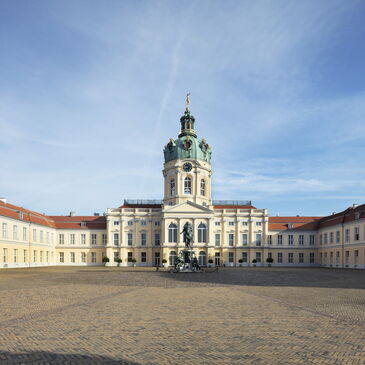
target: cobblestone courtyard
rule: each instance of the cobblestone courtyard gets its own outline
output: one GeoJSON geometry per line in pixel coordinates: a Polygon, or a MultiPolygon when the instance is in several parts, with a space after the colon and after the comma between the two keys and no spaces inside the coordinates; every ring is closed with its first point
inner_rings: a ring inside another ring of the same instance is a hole
{"type": "Polygon", "coordinates": [[[0,275],[0,364],[183,364],[365,364],[365,271],[325,269],[252,268],[222,269],[218,272],[173,275],[167,272],[157,272],[152,269],[89,267],[46,268],[1,270],[0,275]]]}

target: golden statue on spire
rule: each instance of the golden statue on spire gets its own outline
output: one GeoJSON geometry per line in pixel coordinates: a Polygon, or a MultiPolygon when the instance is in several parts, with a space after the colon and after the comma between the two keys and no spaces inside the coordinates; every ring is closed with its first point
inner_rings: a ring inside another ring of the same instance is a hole
{"type": "Polygon", "coordinates": [[[191,111],[189,110],[190,100],[190,93],[187,93],[186,100],[186,111],[191,111]]]}

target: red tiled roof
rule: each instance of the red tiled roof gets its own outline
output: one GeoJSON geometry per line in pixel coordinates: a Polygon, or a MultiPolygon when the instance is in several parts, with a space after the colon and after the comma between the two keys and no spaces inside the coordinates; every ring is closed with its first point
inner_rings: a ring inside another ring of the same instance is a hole
{"type": "Polygon", "coordinates": [[[48,216],[17,206],[0,201],[0,215],[15,219],[26,222],[29,222],[53,228],[76,229],[106,229],[106,217],[102,216],[48,216]],[[80,223],[85,221],[85,225],[80,223]],[[21,217],[20,211],[22,213],[21,217]]]}
{"type": "Polygon", "coordinates": [[[350,207],[341,212],[324,217],[319,221],[319,227],[317,228],[324,228],[344,223],[354,221],[358,219],[365,219],[365,204],[364,204],[354,207],[350,207]]]}
{"type": "Polygon", "coordinates": [[[317,229],[318,222],[322,217],[305,217],[297,216],[281,217],[276,216],[272,217],[269,217],[269,230],[285,230],[289,229],[289,224],[292,224],[290,229],[307,230],[313,230],[317,229]]]}
{"type": "Polygon", "coordinates": [[[51,216],[55,223],[57,229],[106,229],[106,216],[51,216]]]}

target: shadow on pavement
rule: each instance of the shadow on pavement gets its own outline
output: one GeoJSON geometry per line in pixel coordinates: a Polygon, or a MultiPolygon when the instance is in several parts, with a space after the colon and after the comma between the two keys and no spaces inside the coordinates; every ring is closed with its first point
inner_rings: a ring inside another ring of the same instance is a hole
{"type": "Polygon", "coordinates": [[[3,364],[15,365],[24,364],[35,364],[39,365],[48,364],[56,365],[61,364],[76,364],[74,365],[83,364],[93,364],[130,365],[138,365],[138,363],[125,360],[116,360],[112,358],[103,356],[88,355],[76,354],[66,354],[42,351],[27,352],[19,353],[13,353],[5,351],[0,351],[0,363],[3,364]]]}

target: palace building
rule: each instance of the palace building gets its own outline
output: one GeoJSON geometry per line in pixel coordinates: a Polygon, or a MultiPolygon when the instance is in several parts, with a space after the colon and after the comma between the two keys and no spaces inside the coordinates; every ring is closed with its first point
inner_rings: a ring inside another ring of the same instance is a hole
{"type": "Polygon", "coordinates": [[[177,255],[185,246],[182,240],[181,232],[185,223],[190,222],[194,228],[193,248],[201,266],[211,263],[215,265],[236,266],[267,265],[267,258],[273,258],[272,266],[292,266],[352,268],[365,268],[365,205],[352,206],[339,213],[323,217],[270,217],[267,209],[258,209],[249,201],[212,201],[212,149],[205,139],[199,139],[195,131],[195,118],[191,115],[188,102],[185,112],[181,119],[181,130],[177,139],[170,139],[164,149],[164,166],[163,171],[164,195],[163,200],[125,200],[119,208],[109,208],[104,215],[77,216],[72,212],[66,216],[49,216],[7,203],[6,199],[0,197],[0,268],[30,267],[56,265],[102,265],[104,256],[110,259],[109,265],[117,265],[118,259],[122,260],[121,266],[131,265],[135,260],[137,266],[159,266],[166,261],[166,265],[173,266],[177,255]]]}

